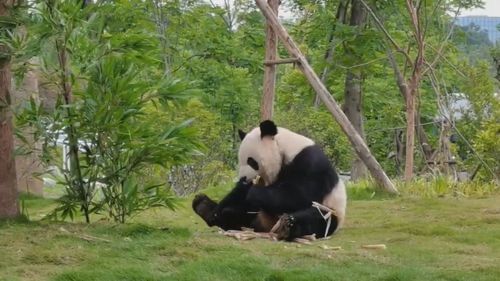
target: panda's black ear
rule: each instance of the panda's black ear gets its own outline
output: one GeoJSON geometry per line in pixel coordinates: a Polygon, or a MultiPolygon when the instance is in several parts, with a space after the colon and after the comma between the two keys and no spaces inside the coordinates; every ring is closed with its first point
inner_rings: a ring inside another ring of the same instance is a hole
{"type": "Polygon", "coordinates": [[[266,120],[260,123],[261,138],[263,138],[266,136],[275,136],[278,132],[277,126],[275,125],[273,121],[269,120],[266,120]]]}
{"type": "Polygon", "coordinates": [[[238,132],[240,140],[243,140],[245,138],[246,134],[245,132],[239,129],[238,128],[238,132]]]}

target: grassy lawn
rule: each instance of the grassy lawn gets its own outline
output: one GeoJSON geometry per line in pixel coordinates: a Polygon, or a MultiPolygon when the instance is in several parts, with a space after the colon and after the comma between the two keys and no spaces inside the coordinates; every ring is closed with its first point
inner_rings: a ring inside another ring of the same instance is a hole
{"type": "Polygon", "coordinates": [[[438,198],[434,199],[402,198],[378,198],[367,200],[358,199],[349,201],[347,222],[344,229],[329,240],[316,241],[312,245],[256,240],[242,242],[220,235],[217,230],[208,228],[190,209],[190,199],[183,200],[181,209],[176,212],[165,210],[155,210],[139,215],[123,226],[102,220],[88,225],[79,222],[71,223],[58,223],[36,221],[54,205],[50,200],[33,198],[24,200],[32,222],[0,222],[0,280],[83,280],[87,281],[96,280],[251,280],[500,280],[500,194],[486,198],[476,199],[438,198]],[[364,250],[360,245],[381,243],[388,245],[386,250],[364,250]],[[325,250],[322,246],[342,246],[341,250],[325,250]],[[88,241],[81,238],[87,235],[99,238],[88,241]]]}

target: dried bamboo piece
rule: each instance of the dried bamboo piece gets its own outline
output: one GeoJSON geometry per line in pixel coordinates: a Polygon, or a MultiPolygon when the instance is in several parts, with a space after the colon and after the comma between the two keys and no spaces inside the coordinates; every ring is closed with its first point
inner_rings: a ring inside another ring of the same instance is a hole
{"type": "Polygon", "coordinates": [[[380,249],[384,250],[386,249],[386,245],[384,244],[373,244],[371,245],[362,245],[361,247],[365,249],[380,249]]]}
{"type": "Polygon", "coordinates": [[[320,249],[321,248],[325,250],[334,250],[332,251],[342,250],[342,247],[340,246],[334,246],[320,245],[320,249]]]}

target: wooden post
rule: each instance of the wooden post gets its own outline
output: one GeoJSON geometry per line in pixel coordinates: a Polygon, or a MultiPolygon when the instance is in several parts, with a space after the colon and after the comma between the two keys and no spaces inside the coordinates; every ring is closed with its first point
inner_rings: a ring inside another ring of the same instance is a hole
{"type": "Polygon", "coordinates": [[[294,63],[294,64],[298,62],[298,60],[294,58],[287,58],[285,59],[269,60],[264,61],[264,65],[272,65],[283,64],[294,63]]]}
{"type": "Polygon", "coordinates": [[[377,183],[391,193],[398,193],[397,189],[387,176],[378,162],[373,156],[361,137],[357,132],[339,106],[335,101],[332,96],[308,63],[296,44],[279,21],[276,15],[268,4],[263,0],[256,0],[257,5],[273,28],[292,57],[298,58],[298,66],[304,74],[313,88],[339,125],[347,136],[357,154],[366,166],[377,183]]]}
{"type": "MultiPolygon", "coordinates": [[[[261,106],[261,120],[265,120],[272,119],[273,115],[274,99],[275,94],[276,72],[276,64],[272,63],[265,63],[264,75],[263,90],[263,94],[261,106]]],[[[278,39],[273,29],[271,24],[268,18],[267,22],[266,33],[265,58],[265,62],[276,61],[277,57],[277,47],[278,39]]],[[[278,13],[278,8],[281,0],[267,0],[269,6],[273,11],[276,16],[278,13]]]]}

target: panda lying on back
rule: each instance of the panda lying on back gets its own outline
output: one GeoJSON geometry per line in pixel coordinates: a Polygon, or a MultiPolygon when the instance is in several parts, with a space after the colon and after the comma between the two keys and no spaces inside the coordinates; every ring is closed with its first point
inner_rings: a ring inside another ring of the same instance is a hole
{"type": "Polygon", "coordinates": [[[275,125],[272,121],[266,120],[247,134],[240,131],[241,144],[239,150],[239,181],[231,192],[218,204],[203,194],[197,195],[193,201],[193,208],[197,214],[201,216],[209,226],[216,225],[225,230],[233,229],[238,231],[242,227],[252,228],[260,232],[269,232],[280,216],[286,222],[277,234],[279,239],[291,240],[306,235],[314,234],[318,237],[323,237],[331,234],[340,227],[344,219],[347,199],[345,187],[324,152],[311,139],[275,125]],[[312,206],[312,202],[318,202],[334,210],[335,214],[329,224],[318,209],[312,206]],[[256,184],[251,183],[256,177],[260,177],[260,182],[256,184]]]}

